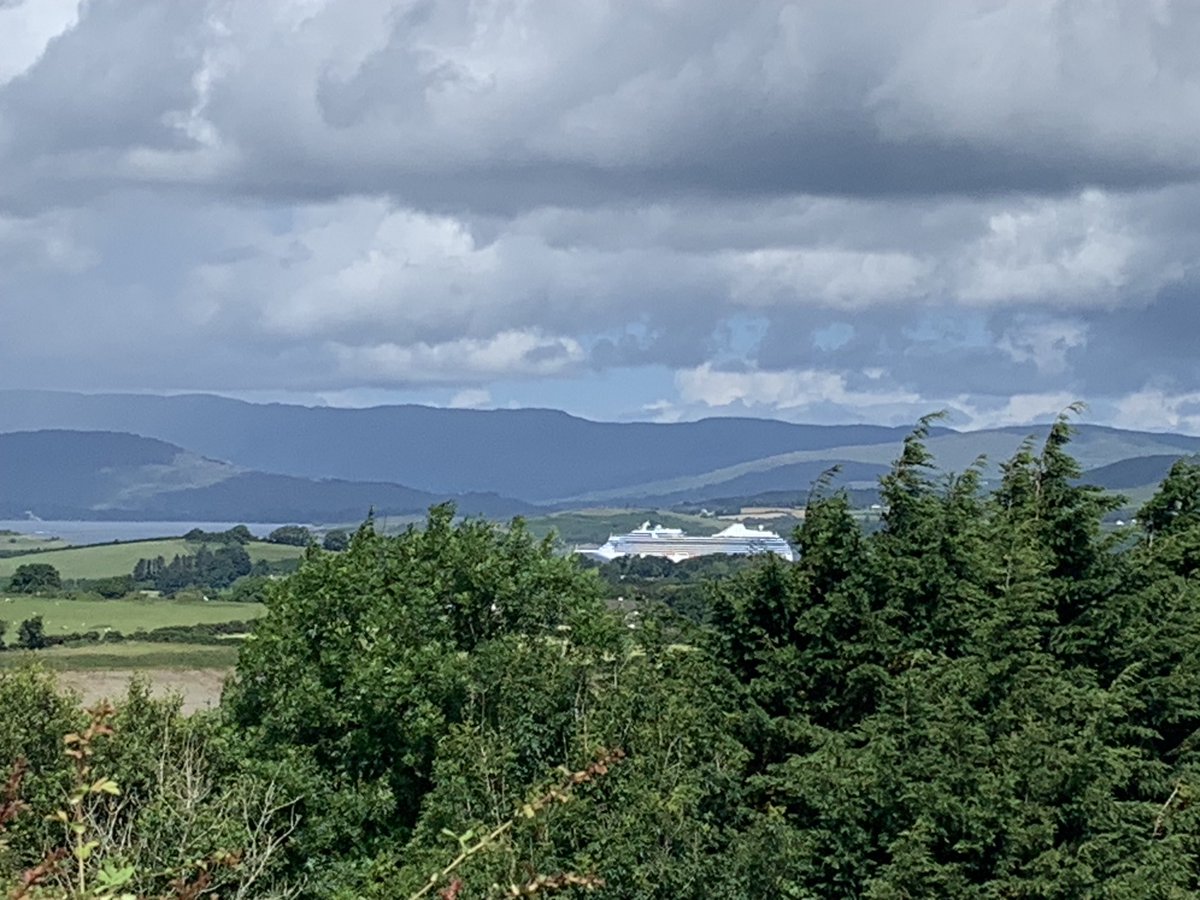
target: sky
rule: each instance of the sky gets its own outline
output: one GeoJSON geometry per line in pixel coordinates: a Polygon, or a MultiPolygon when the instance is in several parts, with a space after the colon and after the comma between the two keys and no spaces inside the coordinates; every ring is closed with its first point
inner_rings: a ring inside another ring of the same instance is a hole
{"type": "Polygon", "coordinates": [[[771,416],[796,421],[904,424],[940,408],[962,429],[1044,420],[1077,399],[1089,403],[1087,422],[1200,434],[1200,6],[1191,0],[574,0],[0,0],[0,385],[102,391],[206,391],[253,399],[357,406],[401,401],[468,407],[548,406],[596,419],[673,421],[711,415],[771,416]]]}

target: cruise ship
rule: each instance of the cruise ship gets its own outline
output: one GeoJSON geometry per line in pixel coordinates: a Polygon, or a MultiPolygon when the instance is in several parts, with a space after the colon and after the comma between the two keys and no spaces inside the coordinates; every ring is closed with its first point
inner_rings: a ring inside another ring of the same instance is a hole
{"type": "Polygon", "coordinates": [[[624,556],[650,556],[666,558],[674,562],[712,554],[748,555],[762,553],[774,553],[789,561],[795,560],[795,552],[789,544],[775,532],[750,528],[740,523],[734,524],[712,536],[688,536],[682,529],[652,526],[647,522],[640,527],[626,534],[611,536],[606,543],[597,548],[576,550],[580,554],[605,561],[624,556]]]}

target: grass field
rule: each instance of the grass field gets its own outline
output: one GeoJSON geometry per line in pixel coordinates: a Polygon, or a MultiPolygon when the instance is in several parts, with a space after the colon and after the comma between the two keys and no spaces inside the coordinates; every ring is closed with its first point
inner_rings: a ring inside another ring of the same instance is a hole
{"type": "Polygon", "coordinates": [[[66,542],[56,537],[0,531],[0,551],[6,554],[16,552],[22,553],[43,550],[54,550],[61,549],[71,546],[66,542]]]}
{"type": "Polygon", "coordinates": [[[56,671],[128,670],[165,670],[230,669],[236,664],[239,642],[233,641],[218,645],[173,644],[131,641],[115,644],[57,647],[32,652],[11,650],[0,653],[0,668],[11,668],[32,660],[48,669],[56,671]]]}
{"type": "Polygon", "coordinates": [[[19,622],[37,615],[41,615],[48,635],[113,629],[126,634],[163,627],[216,623],[254,618],[263,614],[264,608],[261,604],[193,601],[177,601],[161,599],[82,600],[4,595],[0,595],[0,620],[10,623],[6,641],[12,643],[19,622]]]}
{"type": "MultiPolygon", "coordinates": [[[[45,563],[55,566],[63,579],[86,579],[125,575],[132,572],[139,559],[161,556],[168,562],[175,556],[194,554],[201,546],[176,538],[169,539],[96,545],[49,551],[22,556],[0,558],[0,579],[9,578],[19,565],[30,563],[45,563]]],[[[297,558],[303,553],[303,548],[263,542],[251,542],[245,546],[253,561],[264,560],[271,562],[297,558]]]]}

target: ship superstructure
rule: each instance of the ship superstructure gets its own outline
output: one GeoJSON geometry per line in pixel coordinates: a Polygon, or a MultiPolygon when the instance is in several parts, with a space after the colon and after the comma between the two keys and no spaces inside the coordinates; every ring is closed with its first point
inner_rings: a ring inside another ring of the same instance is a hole
{"type": "Polygon", "coordinates": [[[594,549],[578,549],[579,553],[606,561],[625,556],[651,556],[665,558],[676,562],[696,557],[715,554],[750,555],[761,553],[774,553],[789,561],[795,560],[795,553],[791,546],[777,533],[736,523],[712,536],[688,536],[682,529],[653,526],[647,521],[641,527],[621,535],[612,535],[606,543],[594,549]]]}

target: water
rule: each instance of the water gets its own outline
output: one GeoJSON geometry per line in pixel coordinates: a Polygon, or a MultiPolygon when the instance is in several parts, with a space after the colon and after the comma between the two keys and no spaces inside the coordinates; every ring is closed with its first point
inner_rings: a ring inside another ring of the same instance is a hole
{"type": "Polygon", "coordinates": [[[13,531],[25,534],[60,538],[71,544],[90,544],[140,540],[152,538],[180,536],[194,528],[216,532],[227,530],[239,524],[245,524],[255,536],[264,537],[281,524],[275,523],[202,522],[187,521],[181,522],[157,521],[152,522],[132,521],[78,521],[0,520],[0,531],[13,531]]]}

